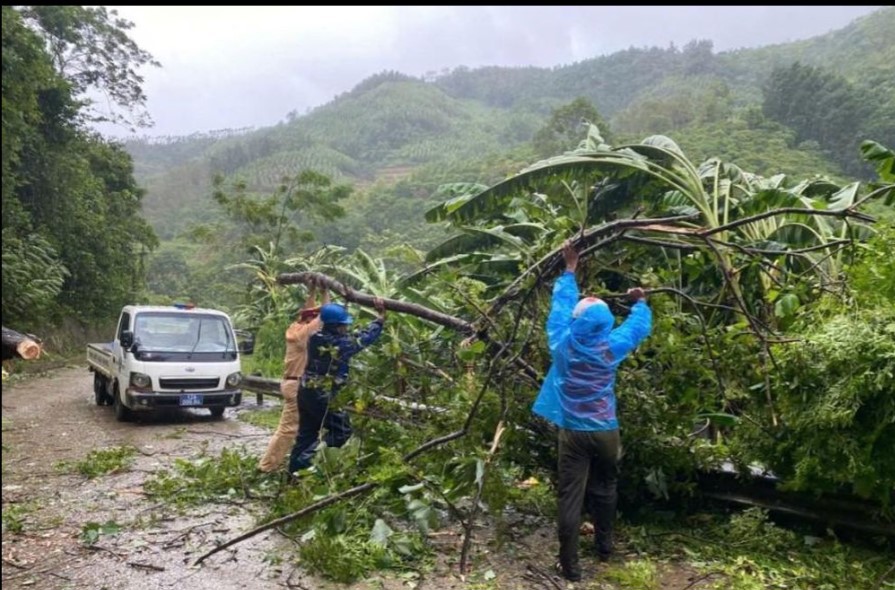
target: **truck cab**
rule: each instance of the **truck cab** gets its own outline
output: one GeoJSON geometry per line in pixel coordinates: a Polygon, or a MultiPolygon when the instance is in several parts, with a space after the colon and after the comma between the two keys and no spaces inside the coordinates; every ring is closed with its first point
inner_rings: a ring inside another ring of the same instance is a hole
{"type": "Polygon", "coordinates": [[[87,357],[89,367],[94,373],[94,392],[97,405],[114,405],[118,420],[127,421],[136,413],[165,408],[208,408],[214,417],[222,417],[225,408],[240,405],[242,373],[239,353],[250,354],[253,345],[251,341],[238,343],[229,316],[222,311],[197,308],[187,305],[168,306],[125,306],[120,315],[114,339],[110,343],[88,344],[87,357]]]}

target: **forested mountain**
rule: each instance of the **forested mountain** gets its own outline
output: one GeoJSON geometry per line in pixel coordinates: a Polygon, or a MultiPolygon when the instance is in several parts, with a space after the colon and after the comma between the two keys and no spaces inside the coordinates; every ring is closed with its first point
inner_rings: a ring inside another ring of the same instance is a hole
{"type": "Polygon", "coordinates": [[[354,189],[341,203],[346,216],[326,221],[307,214],[293,221],[311,242],[293,246],[301,250],[323,244],[362,249],[379,256],[404,243],[425,250],[444,237],[442,228],[424,223],[423,212],[444,197],[436,192],[441,184],[455,182],[496,182],[534,160],[576,147],[585,129],[576,123],[582,117],[600,122],[603,133],[617,145],[660,133],[672,138],[697,161],[716,156],[760,175],[826,176],[837,181],[872,177],[872,169],[859,159],[858,146],[862,138],[895,145],[895,93],[885,93],[895,76],[895,29],[895,8],[884,8],[841,29],[803,42],[714,54],[711,42],[695,40],[680,48],[636,48],[552,68],[462,68],[424,81],[395,71],[380,72],[303,116],[291,113],[273,127],[154,139],[132,139],[124,146],[134,157],[136,177],[147,190],[142,209],[164,244],[148,265],[150,284],[170,297],[183,292],[183,284],[192,284],[192,296],[218,299],[237,282],[231,273],[226,286],[198,288],[209,283],[190,274],[190,269],[233,266],[251,254],[244,248],[265,247],[265,234],[246,230],[213,199],[212,178],[221,176],[219,191],[239,185],[249,199],[273,195],[281,180],[311,169],[354,189]],[[544,142],[551,117],[566,113],[554,140],[544,142]],[[243,246],[233,250],[233,239],[243,246]]]}
{"type": "Polygon", "coordinates": [[[377,74],[304,116],[289,115],[283,123],[267,129],[201,134],[161,141],[131,140],[125,147],[134,156],[138,178],[148,189],[145,212],[160,236],[170,238],[185,230],[187,219],[209,220],[211,213],[208,198],[212,173],[242,177],[258,190],[269,188],[282,176],[310,167],[336,179],[368,185],[377,178],[398,179],[427,163],[454,168],[466,161],[525,148],[552,110],[581,96],[591,101],[623,141],[633,141],[654,133],[667,133],[698,155],[718,154],[759,173],[854,175],[860,172],[856,146],[825,145],[789,127],[792,122],[776,113],[761,113],[763,95],[775,67],[786,68],[798,62],[820,68],[825,75],[840,77],[854,99],[870,105],[854,133],[887,144],[895,143],[895,93],[890,89],[895,76],[895,8],[887,8],[857,20],[843,29],[800,42],[715,54],[709,41],[694,41],[681,48],[636,48],[553,68],[459,68],[428,83],[394,71],[377,74]]]}

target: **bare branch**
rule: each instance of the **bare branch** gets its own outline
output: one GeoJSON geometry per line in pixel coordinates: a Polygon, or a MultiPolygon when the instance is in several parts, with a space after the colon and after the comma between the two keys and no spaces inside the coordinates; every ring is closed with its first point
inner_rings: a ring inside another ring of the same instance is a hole
{"type": "MultiPolygon", "coordinates": [[[[699,214],[653,219],[625,219],[613,221],[587,231],[583,234],[572,239],[574,246],[579,250],[591,245],[601,237],[628,228],[638,228],[652,225],[696,220],[699,214]]],[[[495,301],[489,310],[488,315],[493,317],[508,302],[516,296],[523,282],[531,276],[536,275],[538,280],[556,270],[562,260],[562,247],[557,247],[519,275],[495,301]]]]}
{"type": "Polygon", "coordinates": [[[876,222],[875,218],[869,215],[849,209],[837,210],[838,211],[828,210],[808,209],[796,207],[786,207],[767,211],[733,221],[727,224],[711,228],[704,229],[697,234],[701,237],[706,237],[758,221],[763,219],[785,214],[801,214],[843,218],[843,219],[851,217],[870,223],[876,222]]]}

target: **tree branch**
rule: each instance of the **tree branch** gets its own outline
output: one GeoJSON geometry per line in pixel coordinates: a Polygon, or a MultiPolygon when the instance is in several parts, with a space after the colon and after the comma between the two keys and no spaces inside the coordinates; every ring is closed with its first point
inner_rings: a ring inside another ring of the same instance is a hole
{"type": "MultiPolygon", "coordinates": [[[[643,228],[652,225],[694,220],[698,218],[699,214],[652,219],[625,219],[609,222],[585,232],[572,240],[577,251],[592,245],[601,237],[628,228],[643,228]]],[[[506,303],[515,297],[524,281],[532,275],[536,273],[538,280],[554,271],[562,261],[562,247],[560,246],[551,251],[534,264],[521,273],[494,302],[489,310],[488,315],[492,317],[504,307],[506,303]]]]}
{"type": "Polygon", "coordinates": [[[830,210],[826,210],[808,209],[796,207],[786,207],[767,211],[733,221],[727,224],[699,231],[697,235],[701,237],[706,237],[723,232],[767,218],[789,213],[843,218],[843,219],[852,217],[870,223],[876,222],[875,218],[867,214],[847,209],[834,211],[830,210]]]}
{"type": "MultiPolygon", "coordinates": [[[[303,272],[299,273],[286,273],[278,275],[277,282],[282,285],[297,284],[309,284],[315,281],[334,292],[341,294],[347,301],[372,308],[376,297],[368,294],[356,291],[333,278],[323,274],[314,272],[303,272]]],[[[415,304],[387,298],[381,298],[387,310],[408,314],[442,326],[447,327],[464,334],[471,334],[475,331],[472,324],[462,319],[415,304]]]]}
{"type": "MultiPolygon", "coordinates": [[[[263,532],[316,512],[321,509],[341,501],[371,491],[380,485],[375,482],[368,482],[327,497],[298,511],[274,520],[249,531],[224,543],[205,553],[195,561],[193,565],[199,565],[210,556],[231,546],[263,532]]],[[[404,462],[408,462],[423,453],[435,447],[463,436],[467,433],[480,405],[481,401],[495,374],[498,360],[505,352],[507,348],[506,343],[491,361],[488,375],[481,387],[462,429],[453,433],[429,441],[404,456],[404,462]]]]}

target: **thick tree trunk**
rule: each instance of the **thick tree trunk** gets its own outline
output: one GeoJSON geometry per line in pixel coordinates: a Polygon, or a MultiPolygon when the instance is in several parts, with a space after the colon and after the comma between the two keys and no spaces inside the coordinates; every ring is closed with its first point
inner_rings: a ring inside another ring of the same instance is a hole
{"type": "MultiPolygon", "coordinates": [[[[278,283],[285,285],[301,283],[307,285],[312,280],[334,292],[342,295],[347,301],[368,307],[374,307],[374,296],[355,291],[338,281],[326,275],[313,272],[280,274],[277,278],[278,283]]],[[[464,320],[419,305],[386,298],[382,298],[386,309],[388,310],[412,315],[439,325],[447,327],[464,334],[472,334],[474,329],[472,324],[464,320]]]]}
{"type": "Polygon", "coordinates": [[[6,360],[14,358],[21,358],[27,360],[38,359],[42,351],[40,343],[31,335],[26,335],[2,326],[2,360],[6,360]]]}

